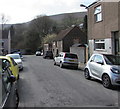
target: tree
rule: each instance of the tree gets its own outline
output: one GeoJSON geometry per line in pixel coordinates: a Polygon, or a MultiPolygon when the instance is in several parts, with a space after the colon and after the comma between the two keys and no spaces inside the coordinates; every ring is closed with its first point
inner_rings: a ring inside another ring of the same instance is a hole
{"type": "Polygon", "coordinates": [[[31,28],[26,32],[25,36],[25,40],[24,45],[25,43],[25,48],[30,48],[31,50],[31,52],[35,52],[38,47],[41,43],[41,37],[40,39],[39,34],[35,31],[35,27],[34,29],[32,28],[31,28]]]}
{"type": "Polygon", "coordinates": [[[1,14],[1,18],[2,30],[2,36],[3,34],[4,27],[6,23],[8,20],[8,18],[3,14],[1,14]]]}
{"type": "Polygon", "coordinates": [[[63,24],[63,29],[68,28],[66,27],[71,27],[73,25],[79,25],[82,21],[83,23],[83,20],[75,17],[75,16],[72,15],[74,14],[67,14],[63,19],[62,26],[63,24]]]}
{"type": "Polygon", "coordinates": [[[36,52],[34,51],[38,49],[36,48],[42,48],[43,42],[43,38],[44,38],[49,34],[51,34],[56,31],[55,22],[54,22],[47,16],[37,16],[30,24],[28,30],[27,28],[27,32],[24,34],[25,38],[25,46],[26,48],[30,48],[32,52],[36,52]]]}
{"type": "Polygon", "coordinates": [[[53,40],[57,35],[55,34],[48,34],[47,36],[43,38],[43,43],[51,43],[53,40]]]}
{"type": "Polygon", "coordinates": [[[3,13],[1,16],[1,21],[2,27],[4,30],[4,26],[8,20],[8,19],[3,13]]]}
{"type": "Polygon", "coordinates": [[[32,22],[31,24],[33,28],[36,28],[36,32],[39,33],[40,37],[45,37],[47,34],[52,33],[53,29],[55,30],[55,26],[54,25],[55,25],[55,22],[52,20],[48,16],[37,16],[32,22]],[[54,27],[54,28],[53,28],[54,27]]]}
{"type": "Polygon", "coordinates": [[[75,21],[75,17],[73,15],[69,14],[67,15],[63,18],[63,22],[64,28],[70,27],[74,24],[75,26],[75,22],[73,21],[75,21]]]}

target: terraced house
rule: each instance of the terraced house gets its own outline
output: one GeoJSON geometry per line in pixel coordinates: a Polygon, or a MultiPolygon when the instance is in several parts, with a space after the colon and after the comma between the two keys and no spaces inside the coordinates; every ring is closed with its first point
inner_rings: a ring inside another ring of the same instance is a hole
{"type": "Polygon", "coordinates": [[[99,0],[88,6],[88,36],[89,48],[90,56],[93,53],[100,52],[98,53],[111,54],[120,55],[120,0],[114,0],[110,2],[107,2],[107,0],[99,0]]]}

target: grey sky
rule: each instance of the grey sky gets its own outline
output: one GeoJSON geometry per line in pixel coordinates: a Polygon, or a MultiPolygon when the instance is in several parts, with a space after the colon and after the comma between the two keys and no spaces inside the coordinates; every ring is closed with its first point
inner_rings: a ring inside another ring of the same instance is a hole
{"type": "Polygon", "coordinates": [[[65,13],[78,12],[85,11],[85,9],[80,7],[80,4],[83,4],[88,5],[95,1],[96,0],[0,0],[0,14],[5,14],[5,16],[7,16],[9,20],[10,21],[6,23],[21,23],[29,21],[36,17],[37,15],[41,15],[43,14],[48,15],[52,15],[65,13]]]}

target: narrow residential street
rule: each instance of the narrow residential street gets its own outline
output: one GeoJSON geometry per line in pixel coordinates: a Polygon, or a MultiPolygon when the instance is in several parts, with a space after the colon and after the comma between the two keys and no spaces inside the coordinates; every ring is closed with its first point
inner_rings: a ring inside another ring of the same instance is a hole
{"type": "Polygon", "coordinates": [[[64,68],[60,68],[59,66],[54,66],[53,61],[54,60],[49,59],[45,59],[44,60],[42,56],[29,55],[25,56],[24,57],[24,62],[23,60],[24,67],[23,71],[20,72],[19,87],[19,92],[20,100],[19,107],[98,107],[111,106],[115,107],[118,106],[118,94],[117,90],[107,89],[102,86],[101,82],[100,82],[96,80],[87,80],[84,78],[83,71],[64,68]]]}

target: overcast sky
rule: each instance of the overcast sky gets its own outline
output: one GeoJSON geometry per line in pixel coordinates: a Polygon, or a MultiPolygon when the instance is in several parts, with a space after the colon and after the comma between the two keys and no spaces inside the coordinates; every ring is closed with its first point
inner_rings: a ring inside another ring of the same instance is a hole
{"type": "Polygon", "coordinates": [[[85,4],[87,6],[95,1],[96,0],[0,0],[0,15],[4,14],[8,19],[8,22],[6,23],[10,23],[12,24],[17,23],[21,23],[29,21],[33,19],[38,15],[54,15],[58,14],[67,13],[78,12],[85,11],[85,9],[80,7],[80,4],[85,4]]]}

